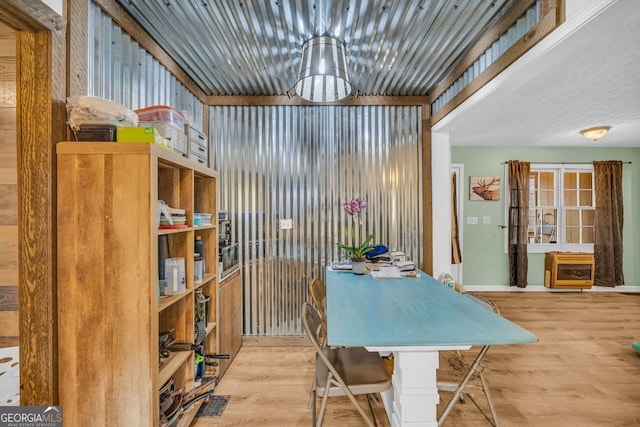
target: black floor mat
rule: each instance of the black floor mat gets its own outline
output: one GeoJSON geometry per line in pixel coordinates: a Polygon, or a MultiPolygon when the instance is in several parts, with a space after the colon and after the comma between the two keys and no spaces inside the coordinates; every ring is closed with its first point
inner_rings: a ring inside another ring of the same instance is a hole
{"type": "Polygon", "coordinates": [[[221,416],[230,398],[230,395],[221,395],[219,396],[211,396],[211,401],[208,403],[203,403],[199,409],[195,417],[217,417],[221,416]]]}

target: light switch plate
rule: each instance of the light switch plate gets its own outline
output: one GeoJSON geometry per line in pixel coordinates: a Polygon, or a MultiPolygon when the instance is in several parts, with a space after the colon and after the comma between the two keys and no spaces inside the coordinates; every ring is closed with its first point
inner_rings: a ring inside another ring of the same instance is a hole
{"type": "Polygon", "coordinates": [[[288,229],[292,229],[293,227],[293,223],[292,219],[281,219],[279,222],[280,229],[283,230],[288,229]]]}
{"type": "Polygon", "coordinates": [[[483,224],[491,224],[491,217],[489,216],[483,216],[483,224]]]}
{"type": "Polygon", "coordinates": [[[470,216],[468,217],[467,218],[467,224],[475,225],[478,224],[478,217],[470,216]]]}

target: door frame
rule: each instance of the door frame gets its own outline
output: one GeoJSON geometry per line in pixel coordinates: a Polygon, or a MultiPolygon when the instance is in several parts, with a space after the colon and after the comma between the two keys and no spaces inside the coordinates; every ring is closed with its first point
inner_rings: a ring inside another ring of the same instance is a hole
{"type": "Polygon", "coordinates": [[[17,120],[16,129],[18,184],[18,263],[20,404],[25,406],[58,405],[57,309],[56,266],[56,171],[55,145],[66,137],[66,21],[40,0],[3,0],[0,4],[0,21],[16,30],[16,104],[17,120]]]}

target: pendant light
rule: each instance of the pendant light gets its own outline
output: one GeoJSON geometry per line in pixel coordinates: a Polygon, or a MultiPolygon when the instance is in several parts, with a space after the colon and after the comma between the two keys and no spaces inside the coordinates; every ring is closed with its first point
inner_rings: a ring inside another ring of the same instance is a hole
{"type": "Polygon", "coordinates": [[[336,39],[328,36],[318,36],[308,40],[303,44],[300,69],[297,81],[294,86],[295,93],[303,99],[313,102],[326,103],[338,101],[348,96],[352,90],[352,86],[349,81],[344,44],[336,39]]]}

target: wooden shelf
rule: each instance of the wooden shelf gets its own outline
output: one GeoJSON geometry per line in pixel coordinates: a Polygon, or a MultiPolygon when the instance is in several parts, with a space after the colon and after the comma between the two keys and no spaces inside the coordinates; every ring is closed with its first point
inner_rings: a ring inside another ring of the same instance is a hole
{"type": "Polygon", "coordinates": [[[205,274],[201,283],[195,284],[194,283],[194,288],[196,289],[204,286],[213,281],[217,278],[217,275],[215,274],[205,274]]]}
{"type": "Polygon", "coordinates": [[[191,227],[173,228],[157,228],[157,235],[165,235],[179,233],[183,233],[189,231],[215,230],[217,227],[214,225],[208,225],[204,226],[195,226],[191,227]]]}
{"type": "Polygon", "coordinates": [[[169,295],[161,297],[158,304],[158,313],[163,311],[172,305],[181,300],[187,295],[192,293],[194,289],[186,289],[184,293],[180,294],[173,295],[169,295]]]}
{"type": "Polygon", "coordinates": [[[185,227],[181,228],[177,228],[165,229],[158,228],[157,233],[159,235],[168,235],[172,234],[183,233],[194,230],[194,228],[190,227],[185,227]]]}
{"type": "Polygon", "coordinates": [[[217,228],[217,225],[215,224],[209,224],[211,225],[206,225],[194,226],[193,229],[197,231],[198,230],[213,230],[217,228]]]}
{"type": "MultiPolygon", "coordinates": [[[[215,332],[218,321],[218,257],[216,225],[170,229],[157,229],[157,200],[163,200],[169,205],[185,209],[188,221],[192,221],[194,211],[217,213],[217,173],[202,165],[150,144],[128,143],[61,142],[57,144],[58,244],[57,248],[58,298],[62,303],[58,305],[59,385],[59,402],[65,409],[65,423],[78,426],[93,425],[98,418],[105,425],[116,427],[157,427],[159,423],[159,389],[172,377],[176,389],[192,390],[195,383],[194,351],[174,351],[167,359],[159,357],[159,331],[173,330],[173,337],[179,342],[194,343],[195,307],[194,289],[203,288],[211,296],[207,348],[207,352],[218,353],[218,339],[215,332]],[[159,240],[166,240],[170,256],[185,258],[185,293],[158,298],[159,268],[159,240]],[[201,234],[206,246],[205,261],[209,271],[202,284],[193,284],[195,236],[201,234]],[[105,387],[109,389],[109,399],[104,399],[105,387]]],[[[188,426],[197,412],[197,403],[179,418],[179,425],[188,426]]]]}
{"type": "Polygon", "coordinates": [[[160,370],[158,375],[159,381],[159,388],[167,382],[171,377],[186,361],[191,359],[193,352],[191,351],[173,351],[168,358],[164,359],[160,359],[164,364],[160,370]]]}
{"type": "Polygon", "coordinates": [[[217,323],[215,322],[209,322],[206,327],[206,334],[208,335],[216,329],[217,325],[217,323]]]}

